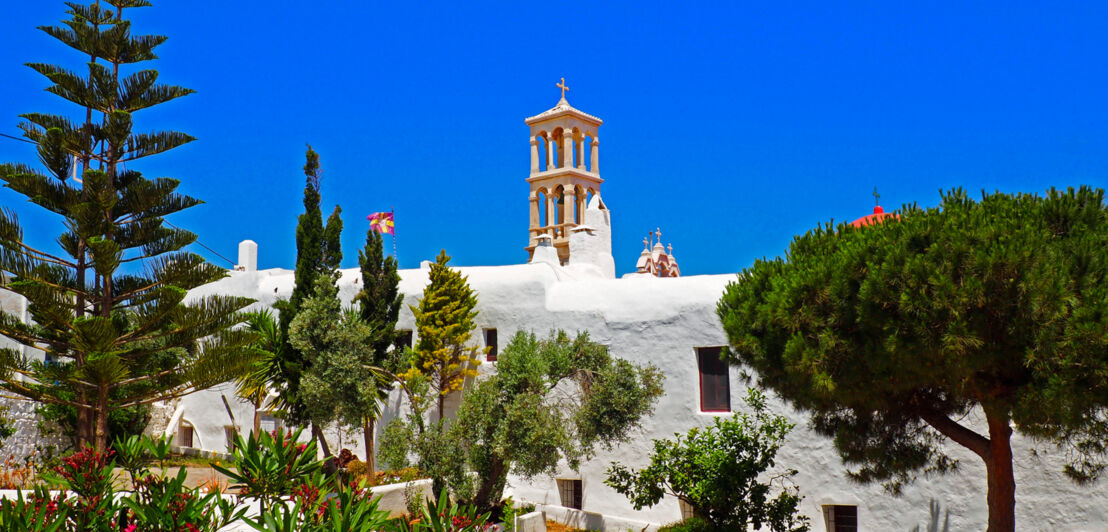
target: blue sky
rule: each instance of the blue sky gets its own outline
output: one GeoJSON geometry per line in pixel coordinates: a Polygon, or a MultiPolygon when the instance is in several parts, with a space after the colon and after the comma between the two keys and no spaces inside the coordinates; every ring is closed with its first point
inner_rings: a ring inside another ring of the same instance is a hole
{"type": "MultiPolygon", "coordinates": [[[[632,270],[646,232],[660,226],[686,274],[737,272],[759,257],[781,254],[793,236],[827,220],[850,220],[871,212],[875,185],[887,209],[911,202],[933,206],[943,188],[1040,192],[1051,186],[1106,185],[1108,148],[1108,3],[1092,2],[1050,6],[1027,2],[966,3],[826,2],[596,3],[161,1],[133,12],[136,31],[170,36],[154,63],[164,81],[194,88],[196,94],[136,115],[137,130],[177,129],[199,137],[196,142],[133,166],[151,176],[172,176],[205,203],[170,220],[199,234],[200,241],[234,260],[240,239],[258,241],[260,267],[293,267],[295,218],[301,211],[303,151],[307,141],[322,155],[324,213],[337,203],[344,209],[346,267],[355,265],[370,213],[396,207],[401,267],[415,267],[444,247],[458,265],[511,264],[526,260],[529,148],[523,119],[555,105],[559,94],[554,85],[564,75],[572,105],[606,120],[600,132],[603,194],[612,211],[614,252],[619,274],[632,270]]],[[[47,82],[22,64],[33,60],[80,67],[81,57],[34,28],[62,20],[64,3],[46,0],[8,4],[0,21],[0,133],[16,134],[19,112],[75,113],[72,105],[42,91],[47,82]]],[[[6,189],[0,191],[0,204],[20,212],[30,242],[52,242],[61,226],[6,189]]],[[[32,146],[0,137],[0,161],[34,162],[32,146]]]]}

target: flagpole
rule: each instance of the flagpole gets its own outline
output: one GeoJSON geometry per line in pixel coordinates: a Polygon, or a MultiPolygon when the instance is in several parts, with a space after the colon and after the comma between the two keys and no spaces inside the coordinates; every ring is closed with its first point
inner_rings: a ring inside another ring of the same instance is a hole
{"type": "Polygon", "coordinates": [[[397,248],[396,223],[395,225],[395,211],[394,206],[390,206],[390,213],[392,218],[393,224],[392,230],[393,228],[392,240],[393,245],[394,257],[397,263],[398,269],[400,266],[397,248]]]}

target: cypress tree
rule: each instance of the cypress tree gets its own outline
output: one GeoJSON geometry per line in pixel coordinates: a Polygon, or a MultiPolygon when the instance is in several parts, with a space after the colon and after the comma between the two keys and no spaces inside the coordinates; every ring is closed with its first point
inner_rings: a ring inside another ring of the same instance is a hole
{"type": "MultiPolygon", "coordinates": [[[[310,358],[295,348],[289,341],[289,327],[305,303],[314,293],[314,286],[320,275],[329,275],[335,282],[342,257],[340,242],[342,227],[340,207],[336,206],[324,226],[320,206],[321,199],[320,188],[322,176],[318,153],[308,144],[305,156],[306,160],[303,170],[306,178],[303,200],[304,212],[299,216],[295,235],[297,252],[296,268],[294,273],[295,287],[289,300],[279,302],[274,306],[280,311],[279,322],[282,341],[276,368],[277,375],[274,380],[282,388],[279,402],[288,422],[298,425],[311,425],[311,417],[299,396],[301,377],[310,365],[310,358]]],[[[318,439],[325,454],[330,456],[330,450],[318,427],[312,424],[312,434],[318,439]]]]}
{"type": "MultiPolygon", "coordinates": [[[[376,367],[392,366],[389,362],[390,349],[396,338],[395,328],[403,299],[398,287],[400,278],[395,257],[384,257],[382,235],[370,229],[367,233],[364,249],[359,252],[362,290],[354,297],[359,306],[360,320],[369,326],[371,333],[372,345],[366,365],[376,367]]],[[[374,433],[379,414],[379,393],[364,397],[367,404],[363,405],[363,428],[368,468],[371,473],[375,470],[375,456],[374,433]]]]}
{"type": "Polygon", "coordinates": [[[33,203],[59,216],[66,230],[56,239],[62,252],[53,253],[26,243],[15,212],[5,208],[0,214],[0,265],[3,287],[27,298],[32,323],[23,323],[18,317],[0,310],[0,333],[31,349],[44,352],[49,364],[33,360],[16,350],[5,349],[0,358],[0,389],[42,403],[67,406],[76,409],[76,443],[105,449],[109,412],[177,397],[235,378],[253,361],[244,346],[253,339],[250,331],[230,329],[242,320],[239,311],[250,303],[249,299],[210,296],[184,303],[187,290],[225,277],[226,271],[183,249],[197,238],[188,231],[166,226],[164,217],[198,204],[198,200],[176,192],[179,181],[167,178],[149,179],[121,165],[175,148],[195,139],[176,131],[133,133],[135,113],[192,93],[190,89],[157,83],[157,70],[131,70],[133,65],[157,58],[153,50],[167,39],[160,35],[133,35],[123,10],[151,5],[143,0],[104,0],[85,5],[69,3],[69,19],[61,26],[41,27],[43,31],[84,55],[87,74],[44,63],[28,64],[52,83],[48,91],[78,106],[80,119],[54,114],[30,113],[22,115],[24,136],[36,144],[44,172],[23,164],[0,164],[0,180],[33,203]],[[75,166],[80,179],[70,179],[75,166]]]}
{"type": "Polygon", "coordinates": [[[411,307],[414,314],[419,338],[408,373],[418,372],[429,378],[430,386],[437,392],[438,420],[443,419],[445,397],[453,392],[461,390],[465,378],[477,376],[475,366],[481,363],[475,356],[482,348],[465,345],[469,342],[475,323],[477,298],[464,275],[448,266],[450,258],[443,249],[430,269],[429,276],[430,280],[417,307],[411,307]]]}

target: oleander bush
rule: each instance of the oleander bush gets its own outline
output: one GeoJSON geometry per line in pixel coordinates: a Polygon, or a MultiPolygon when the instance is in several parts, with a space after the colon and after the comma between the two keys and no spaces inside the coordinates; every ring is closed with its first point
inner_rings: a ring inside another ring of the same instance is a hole
{"type": "MultiPolygon", "coordinates": [[[[240,493],[237,497],[225,497],[220,489],[186,487],[187,469],[182,467],[175,476],[167,476],[163,467],[154,473],[148,466],[165,461],[168,449],[165,441],[139,437],[116,440],[115,448],[101,453],[89,448],[65,457],[52,469],[30,493],[18,492],[14,500],[0,500],[0,530],[38,531],[153,532],[213,532],[240,521],[258,530],[280,532],[366,531],[393,532],[474,532],[490,530],[489,515],[451,501],[445,490],[437,501],[422,501],[415,513],[415,519],[391,518],[371,493],[369,480],[406,481],[424,476],[414,468],[368,476],[364,469],[359,480],[346,481],[343,475],[324,475],[322,462],[316,459],[314,444],[298,442],[299,432],[258,433],[238,443],[231,467],[212,466],[228,476],[240,493]],[[258,515],[246,515],[248,506],[240,503],[253,498],[262,502],[258,515]],[[61,488],[52,494],[48,486],[61,488]],[[128,490],[118,488],[128,482],[128,490]]],[[[352,459],[346,466],[357,471],[359,462],[352,459]]]]}

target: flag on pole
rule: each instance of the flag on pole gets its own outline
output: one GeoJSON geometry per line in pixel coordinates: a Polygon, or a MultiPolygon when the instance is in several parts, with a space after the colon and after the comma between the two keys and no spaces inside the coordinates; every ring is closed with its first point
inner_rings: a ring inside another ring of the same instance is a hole
{"type": "Polygon", "coordinates": [[[370,228],[382,234],[394,235],[394,216],[392,212],[378,212],[370,215],[366,218],[370,221],[370,228]]]}

